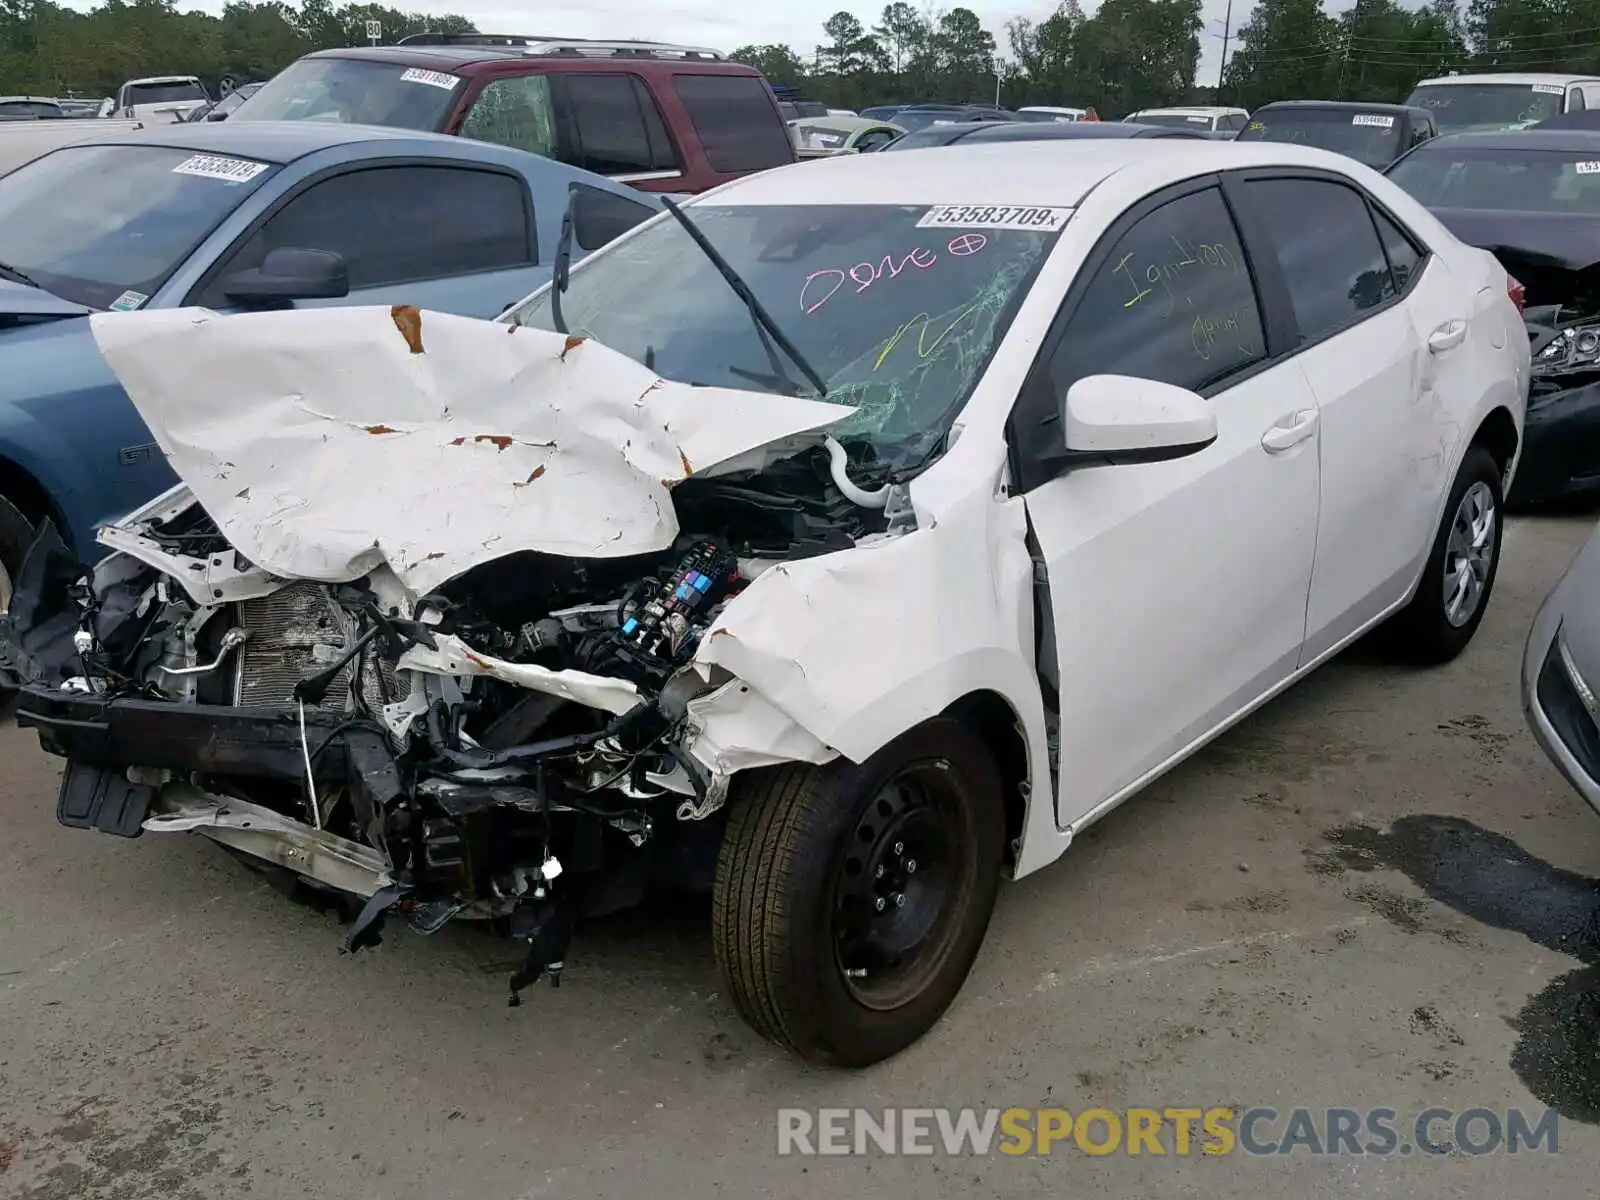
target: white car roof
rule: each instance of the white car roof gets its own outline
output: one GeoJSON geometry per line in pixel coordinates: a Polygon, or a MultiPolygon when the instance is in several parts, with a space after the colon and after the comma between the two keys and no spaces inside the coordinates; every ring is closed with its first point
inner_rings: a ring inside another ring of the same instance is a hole
{"type": "Polygon", "coordinates": [[[1285,143],[1163,139],[1059,140],[954,144],[935,153],[894,155],[845,155],[772,169],[727,183],[690,202],[712,205],[896,204],[1019,205],[1074,207],[1092,190],[1123,174],[1133,199],[1175,182],[1216,171],[1256,166],[1305,165],[1347,173],[1354,161],[1338,154],[1285,143]]]}
{"type": "Polygon", "coordinates": [[[127,87],[152,84],[185,83],[199,83],[198,77],[190,75],[166,75],[138,78],[129,80],[122,86],[127,87]]]}
{"type": "Polygon", "coordinates": [[[1159,114],[1214,116],[1247,112],[1242,108],[1223,106],[1170,106],[1168,107],[1156,107],[1139,110],[1131,115],[1159,114]]]}
{"type": "Polygon", "coordinates": [[[1087,112],[1086,108],[1074,107],[1044,106],[1025,106],[1016,110],[1022,112],[1037,112],[1071,114],[1078,114],[1087,112]]]}
{"type": "Polygon", "coordinates": [[[1489,73],[1485,74],[1467,74],[1426,79],[1419,82],[1415,87],[1474,84],[1533,85],[1540,84],[1559,84],[1564,86],[1574,82],[1600,82],[1600,76],[1579,74],[1555,73],[1489,73]]]}

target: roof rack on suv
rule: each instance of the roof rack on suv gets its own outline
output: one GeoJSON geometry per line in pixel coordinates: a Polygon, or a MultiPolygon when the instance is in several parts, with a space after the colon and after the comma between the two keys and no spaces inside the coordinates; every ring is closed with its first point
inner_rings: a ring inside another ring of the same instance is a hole
{"type": "Polygon", "coordinates": [[[565,55],[599,57],[670,58],[723,61],[725,56],[713,49],[631,40],[604,41],[588,39],[550,37],[541,35],[509,35],[474,33],[429,33],[410,34],[395,44],[418,46],[497,46],[521,48],[529,55],[565,55]]]}

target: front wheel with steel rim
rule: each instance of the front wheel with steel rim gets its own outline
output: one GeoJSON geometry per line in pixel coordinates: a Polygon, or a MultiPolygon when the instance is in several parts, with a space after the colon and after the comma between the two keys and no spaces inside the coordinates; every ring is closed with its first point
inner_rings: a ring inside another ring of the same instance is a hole
{"type": "Polygon", "coordinates": [[[967,726],[951,718],[936,718],[902,735],[860,765],[839,761],[824,767],[796,764],[737,778],[719,859],[713,906],[714,945],[724,988],[745,1020],[760,1034],[812,1061],[848,1066],[865,1066],[896,1054],[928,1032],[952,1002],[971,968],[988,924],[999,882],[1005,833],[1002,785],[991,754],[967,726]]]}
{"type": "Polygon", "coordinates": [[[1480,444],[1468,450],[1454,482],[1424,572],[1412,601],[1398,614],[1386,631],[1391,646],[1405,658],[1426,663],[1443,663],[1456,657],[1469,644],[1487,608],[1497,571],[1503,528],[1502,470],[1498,461],[1480,444]]]}

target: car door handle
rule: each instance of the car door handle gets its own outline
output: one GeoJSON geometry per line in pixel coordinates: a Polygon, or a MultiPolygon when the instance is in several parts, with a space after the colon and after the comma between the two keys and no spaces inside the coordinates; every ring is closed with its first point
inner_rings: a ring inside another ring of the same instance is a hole
{"type": "Polygon", "coordinates": [[[1430,352],[1438,354],[1459,346],[1466,338],[1468,330],[1467,321],[1460,319],[1455,319],[1446,322],[1435,329],[1428,339],[1428,345],[1430,352]]]}
{"type": "Polygon", "coordinates": [[[1267,430],[1261,438],[1261,445],[1270,453],[1281,453],[1308,439],[1315,431],[1318,418],[1317,409],[1307,409],[1298,411],[1284,418],[1267,430]]]}

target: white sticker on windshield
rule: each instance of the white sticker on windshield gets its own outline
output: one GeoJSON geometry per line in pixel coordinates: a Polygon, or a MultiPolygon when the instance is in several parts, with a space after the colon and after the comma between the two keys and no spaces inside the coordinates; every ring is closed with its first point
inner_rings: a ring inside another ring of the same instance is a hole
{"type": "Polygon", "coordinates": [[[1056,232],[1065,226],[1073,210],[1063,207],[977,206],[938,205],[931,208],[917,223],[917,228],[962,228],[1007,229],[1037,232],[1056,232]]]}
{"type": "Polygon", "coordinates": [[[1576,173],[1580,175],[1600,174],[1600,161],[1581,161],[1574,164],[1576,173]]]}
{"type": "Polygon", "coordinates": [[[454,75],[417,68],[406,69],[400,78],[404,81],[423,84],[450,91],[458,84],[458,78],[454,75]]]}
{"type": "Polygon", "coordinates": [[[1209,118],[1202,116],[1186,116],[1186,121],[1190,123],[1205,124],[1209,124],[1209,118]]]}
{"type": "Polygon", "coordinates": [[[1392,116],[1368,114],[1359,114],[1352,117],[1352,126],[1368,126],[1382,128],[1392,128],[1396,119],[1392,116]]]}
{"type": "Polygon", "coordinates": [[[245,182],[254,178],[268,169],[268,164],[228,157],[212,155],[194,155],[173,168],[172,172],[215,179],[231,183],[245,182]]]}
{"type": "Polygon", "coordinates": [[[1532,84],[1532,91],[1538,93],[1560,95],[1564,94],[1565,89],[1561,85],[1543,84],[1532,84]]]}
{"type": "Polygon", "coordinates": [[[149,298],[146,294],[132,290],[126,290],[109,305],[109,311],[135,311],[149,298]]]}

